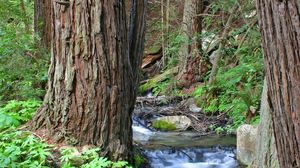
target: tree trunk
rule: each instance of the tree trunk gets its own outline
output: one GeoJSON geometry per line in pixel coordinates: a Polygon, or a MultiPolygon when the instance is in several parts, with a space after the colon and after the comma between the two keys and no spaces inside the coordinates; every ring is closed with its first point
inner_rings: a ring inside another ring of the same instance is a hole
{"type": "Polygon", "coordinates": [[[129,36],[129,55],[131,62],[131,66],[134,73],[133,72],[134,81],[136,82],[134,86],[135,92],[136,93],[138,89],[141,71],[140,67],[141,67],[143,55],[144,55],[144,46],[145,34],[145,30],[146,22],[145,24],[146,16],[146,8],[147,0],[132,0],[132,6],[130,20],[129,33],[128,38],[129,36]]]}
{"type": "Polygon", "coordinates": [[[300,13],[299,15],[300,3],[298,0],[257,0],[257,9],[259,16],[265,60],[265,67],[268,86],[268,91],[272,119],[273,121],[274,132],[279,162],[281,167],[284,168],[300,167],[300,26],[300,13]]]}
{"type": "Polygon", "coordinates": [[[138,75],[143,50],[145,11],[146,0],[133,0],[133,4],[131,16],[130,37],[128,38],[126,19],[125,5],[124,1],[116,0],[101,0],[79,1],[71,0],[66,2],[58,1],[52,2],[52,23],[53,27],[52,36],[51,63],[48,75],[48,88],[43,105],[39,110],[32,123],[35,129],[40,129],[47,128],[51,137],[58,142],[64,142],[74,145],[96,145],[102,149],[102,154],[108,156],[111,160],[130,159],[132,147],[131,115],[133,110],[137,91],[138,75]]]}
{"type": "Polygon", "coordinates": [[[161,38],[162,42],[161,41],[162,45],[161,43],[162,47],[162,66],[164,67],[166,64],[167,58],[166,60],[165,49],[165,18],[164,20],[165,15],[165,11],[164,7],[165,9],[164,4],[165,6],[164,0],[161,0],[161,34],[162,32],[161,36],[162,40],[161,38]]]}
{"type": "Polygon", "coordinates": [[[219,41],[218,49],[215,51],[216,53],[215,57],[213,61],[213,65],[212,68],[210,75],[209,82],[208,81],[209,85],[210,85],[214,83],[218,72],[219,66],[220,60],[221,62],[222,55],[222,51],[224,48],[224,43],[228,34],[229,31],[234,18],[234,13],[238,7],[237,3],[236,5],[233,6],[230,13],[231,13],[227,21],[224,29],[222,33],[222,35],[218,41],[219,41]]]}
{"type": "Polygon", "coordinates": [[[35,33],[39,35],[41,39],[41,45],[47,49],[50,49],[51,45],[51,16],[52,18],[51,11],[51,1],[53,0],[35,0],[34,5],[34,29],[35,33]]]}
{"type": "Polygon", "coordinates": [[[279,166],[276,149],[272,123],[269,104],[268,101],[267,88],[267,84],[265,79],[262,95],[261,97],[260,114],[260,123],[257,130],[256,143],[256,149],[253,163],[248,167],[255,168],[278,168],[279,166]]]}
{"type": "Polygon", "coordinates": [[[198,15],[201,14],[203,10],[203,0],[185,0],[184,12],[182,30],[183,28],[183,36],[188,40],[182,47],[181,52],[182,61],[183,63],[181,67],[181,71],[177,78],[178,80],[177,85],[180,87],[188,87],[192,84],[201,80],[203,80],[204,75],[208,72],[209,61],[205,60],[201,53],[202,47],[202,41],[200,35],[202,31],[202,17],[198,15]]]}
{"type": "Polygon", "coordinates": [[[20,0],[20,8],[23,14],[23,24],[24,22],[26,32],[29,33],[31,32],[30,27],[30,22],[28,21],[30,21],[28,16],[27,13],[26,7],[24,1],[25,0],[20,0]]]}

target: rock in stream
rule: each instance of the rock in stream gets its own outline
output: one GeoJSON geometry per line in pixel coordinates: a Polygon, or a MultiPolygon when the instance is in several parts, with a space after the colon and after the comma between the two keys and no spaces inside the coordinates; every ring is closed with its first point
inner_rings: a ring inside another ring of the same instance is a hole
{"type": "MultiPolygon", "coordinates": [[[[193,130],[185,130],[189,126],[184,125],[184,131],[179,131],[165,132],[155,131],[151,126],[151,120],[171,118],[169,116],[181,116],[178,114],[188,114],[185,116],[199,117],[203,117],[203,125],[210,124],[206,121],[215,121],[214,119],[206,118],[200,112],[196,113],[188,110],[189,106],[186,106],[188,111],[180,111],[181,109],[175,103],[170,106],[155,106],[157,99],[140,99],[141,107],[135,110],[135,113],[133,117],[133,140],[140,145],[144,154],[147,158],[152,168],[238,168],[239,166],[238,162],[236,159],[236,136],[223,136],[215,135],[205,132],[197,132],[193,130]],[[151,106],[147,106],[147,104],[151,104],[151,106]],[[166,116],[161,114],[169,114],[166,116]]],[[[201,122],[201,118],[197,121],[201,122]]],[[[202,128],[208,127],[206,126],[202,128]]]]}

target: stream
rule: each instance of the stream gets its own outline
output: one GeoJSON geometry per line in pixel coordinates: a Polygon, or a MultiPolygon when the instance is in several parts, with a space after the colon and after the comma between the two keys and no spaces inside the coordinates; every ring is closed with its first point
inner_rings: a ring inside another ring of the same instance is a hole
{"type": "Polygon", "coordinates": [[[235,159],[236,153],[236,138],[233,136],[229,136],[207,135],[203,136],[196,132],[189,131],[179,132],[161,132],[152,130],[145,125],[142,120],[136,117],[133,117],[133,137],[134,141],[142,145],[143,150],[145,155],[148,159],[151,167],[154,168],[238,168],[239,166],[237,160],[235,159]]]}

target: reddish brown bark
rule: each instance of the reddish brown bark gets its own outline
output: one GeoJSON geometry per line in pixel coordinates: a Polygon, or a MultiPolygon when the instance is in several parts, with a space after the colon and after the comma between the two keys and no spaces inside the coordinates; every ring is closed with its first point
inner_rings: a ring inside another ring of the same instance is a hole
{"type": "Polygon", "coordinates": [[[201,55],[202,45],[202,41],[200,35],[202,31],[202,18],[200,15],[203,11],[203,0],[185,0],[185,6],[183,20],[183,33],[189,41],[188,44],[184,45],[181,54],[183,58],[182,61],[183,63],[181,67],[181,71],[177,78],[178,80],[177,85],[180,87],[188,87],[192,84],[199,81],[203,80],[204,76],[208,72],[209,62],[201,55]]]}
{"type": "Polygon", "coordinates": [[[300,167],[300,26],[300,16],[299,12],[300,6],[300,2],[296,0],[257,0],[257,10],[259,15],[263,46],[265,58],[265,67],[268,84],[268,91],[275,136],[278,157],[281,168],[285,168],[300,167]]]}
{"type": "Polygon", "coordinates": [[[49,136],[53,137],[56,141],[62,141],[74,145],[83,145],[90,144],[99,146],[102,150],[103,154],[114,160],[123,159],[129,159],[131,154],[132,146],[131,116],[134,106],[137,88],[139,70],[143,48],[145,7],[146,1],[134,0],[132,13],[130,30],[136,33],[128,38],[128,32],[126,22],[126,14],[124,1],[116,0],[99,0],[81,1],[72,0],[68,1],[54,1],[52,4],[52,23],[53,27],[52,36],[51,63],[48,75],[48,88],[43,105],[39,110],[33,121],[33,126],[37,129],[46,127],[49,131],[49,136]]]}

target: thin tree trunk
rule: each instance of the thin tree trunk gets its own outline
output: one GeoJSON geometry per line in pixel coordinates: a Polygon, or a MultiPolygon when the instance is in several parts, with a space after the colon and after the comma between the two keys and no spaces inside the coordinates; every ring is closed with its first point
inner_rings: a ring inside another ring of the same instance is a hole
{"type": "Polygon", "coordinates": [[[202,26],[202,16],[200,15],[203,11],[203,0],[185,0],[184,12],[182,30],[183,28],[183,35],[188,41],[182,46],[181,53],[182,60],[183,64],[181,66],[181,70],[177,77],[178,81],[176,86],[183,87],[188,87],[192,84],[199,81],[203,80],[204,76],[208,72],[209,63],[202,55],[202,42],[201,38],[202,26]]]}
{"type": "Polygon", "coordinates": [[[161,27],[162,35],[161,33],[162,45],[162,66],[164,67],[166,64],[167,59],[166,61],[165,51],[165,28],[163,27],[165,27],[164,23],[165,25],[164,16],[164,0],[161,0],[161,27]]]}
{"type": "Polygon", "coordinates": [[[24,1],[25,0],[20,0],[20,6],[21,10],[23,13],[23,20],[25,27],[26,32],[29,33],[30,33],[30,24],[28,18],[28,16],[26,8],[24,1]]]}
{"type": "Polygon", "coordinates": [[[134,106],[136,95],[138,79],[138,71],[143,50],[145,11],[146,0],[133,0],[133,4],[131,17],[132,19],[130,27],[131,31],[129,39],[127,30],[125,4],[124,1],[114,0],[102,0],[80,1],[71,0],[66,2],[56,1],[52,1],[52,21],[53,29],[52,36],[51,63],[48,75],[48,88],[43,105],[39,110],[32,123],[35,129],[40,129],[47,128],[49,131],[49,136],[58,142],[63,141],[66,143],[74,145],[94,145],[99,146],[102,150],[102,154],[108,156],[111,160],[127,159],[131,159],[132,143],[131,116],[134,106]]]}
{"type": "Polygon", "coordinates": [[[300,16],[299,12],[300,6],[300,2],[297,0],[281,1],[283,0],[257,0],[257,8],[262,36],[262,41],[264,53],[266,74],[268,85],[268,91],[270,106],[278,157],[281,168],[284,168],[300,167],[300,26],[300,16]]]}
{"type": "Polygon", "coordinates": [[[51,19],[52,15],[51,14],[51,10],[52,0],[35,0],[34,5],[34,32],[40,36],[41,45],[47,49],[51,50],[50,49],[51,45],[51,31],[52,33],[51,24],[51,19]]]}
{"type": "MultiPolygon", "coordinates": [[[[168,36],[169,36],[170,22],[170,0],[167,0],[166,5],[166,17],[165,22],[166,24],[165,29],[166,27],[165,34],[166,38],[164,46],[166,50],[164,50],[165,54],[164,52],[165,55],[167,54],[166,51],[169,47],[169,40],[170,40],[168,36]]],[[[169,58],[166,56],[165,56],[166,58],[165,57],[166,61],[165,61],[167,65],[170,59],[171,59],[170,56],[171,55],[167,55],[169,56],[169,58]]]]}
{"type": "Polygon", "coordinates": [[[228,35],[229,30],[234,18],[234,13],[233,13],[238,7],[237,3],[231,10],[230,15],[226,23],[225,27],[219,40],[219,44],[216,55],[213,61],[213,66],[211,71],[209,80],[209,84],[212,84],[214,82],[218,72],[219,67],[219,63],[222,57],[222,51],[224,47],[224,41],[228,35]]]}
{"type": "Polygon", "coordinates": [[[132,0],[132,7],[130,19],[129,34],[129,55],[130,57],[132,70],[136,72],[132,75],[134,75],[135,87],[135,94],[138,90],[139,82],[140,78],[141,70],[140,68],[142,63],[142,59],[144,54],[144,43],[146,23],[145,24],[146,16],[146,8],[147,0],[132,0]]]}

